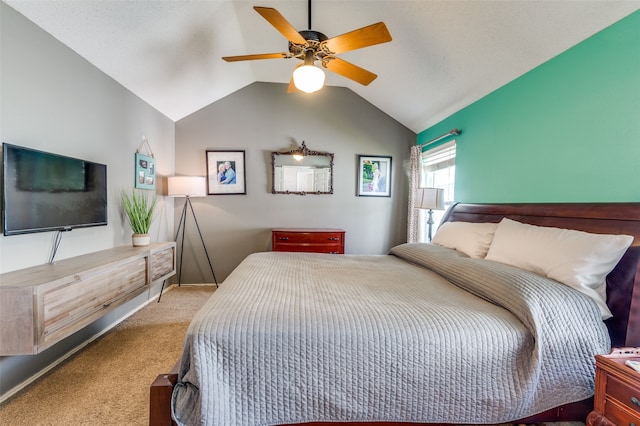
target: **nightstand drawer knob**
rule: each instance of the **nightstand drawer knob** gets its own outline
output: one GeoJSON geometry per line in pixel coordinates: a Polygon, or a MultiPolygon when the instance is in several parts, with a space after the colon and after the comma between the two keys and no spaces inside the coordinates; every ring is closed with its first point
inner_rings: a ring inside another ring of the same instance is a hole
{"type": "Polygon", "coordinates": [[[631,403],[635,405],[636,406],[640,407],[640,401],[639,399],[635,397],[631,397],[631,403]]]}

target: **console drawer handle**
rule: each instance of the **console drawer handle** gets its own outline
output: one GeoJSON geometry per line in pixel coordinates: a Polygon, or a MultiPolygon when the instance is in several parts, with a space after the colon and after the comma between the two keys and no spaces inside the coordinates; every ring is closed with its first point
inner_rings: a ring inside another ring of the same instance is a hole
{"type": "Polygon", "coordinates": [[[631,403],[635,405],[636,406],[640,407],[640,401],[639,399],[635,397],[631,397],[631,403]]]}
{"type": "Polygon", "coordinates": [[[338,241],[341,239],[338,237],[329,237],[328,240],[333,241],[338,241]]]}
{"type": "Polygon", "coordinates": [[[278,239],[282,241],[286,241],[290,238],[286,237],[279,237],[278,239]]]}

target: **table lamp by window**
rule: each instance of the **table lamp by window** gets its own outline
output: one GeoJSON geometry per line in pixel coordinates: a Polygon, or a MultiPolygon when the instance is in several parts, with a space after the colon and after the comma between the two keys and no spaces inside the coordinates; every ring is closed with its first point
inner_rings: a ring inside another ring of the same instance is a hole
{"type": "Polygon", "coordinates": [[[432,238],[432,225],[434,224],[433,215],[433,210],[444,210],[444,190],[439,188],[418,188],[416,195],[416,199],[415,208],[428,210],[428,218],[427,222],[428,226],[428,241],[431,242],[432,238]]]}

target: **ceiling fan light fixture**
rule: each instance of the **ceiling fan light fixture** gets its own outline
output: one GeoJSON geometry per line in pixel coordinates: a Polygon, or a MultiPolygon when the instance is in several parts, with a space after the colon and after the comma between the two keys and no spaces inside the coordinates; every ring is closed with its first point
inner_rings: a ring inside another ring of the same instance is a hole
{"type": "Polygon", "coordinates": [[[305,64],[295,69],[293,73],[293,80],[297,89],[307,93],[312,93],[318,91],[323,87],[325,78],[325,73],[319,68],[313,65],[309,65],[305,64]]]}

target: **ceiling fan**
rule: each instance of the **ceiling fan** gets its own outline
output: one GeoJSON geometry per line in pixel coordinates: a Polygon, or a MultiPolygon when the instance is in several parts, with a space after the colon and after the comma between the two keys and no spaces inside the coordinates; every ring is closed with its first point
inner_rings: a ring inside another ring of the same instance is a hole
{"type": "Polygon", "coordinates": [[[311,0],[308,0],[308,30],[297,31],[275,8],[254,6],[255,10],[284,36],[289,41],[288,52],[244,55],[238,56],[228,56],[221,58],[228,62],[263,59],[294,58],[300,59],[304,62],[296,66],[287,91],[292,93],[296,89],[311,93],[320,89],[324,83],[324,72],[314,65],[316,60],[324,68],[366,86],[377,78],[376,74],[337,57],[337,54],[391,41],[391,36],[384,23],[380,22],[331,38],[318,31],[311,30],[311,0]]]}

